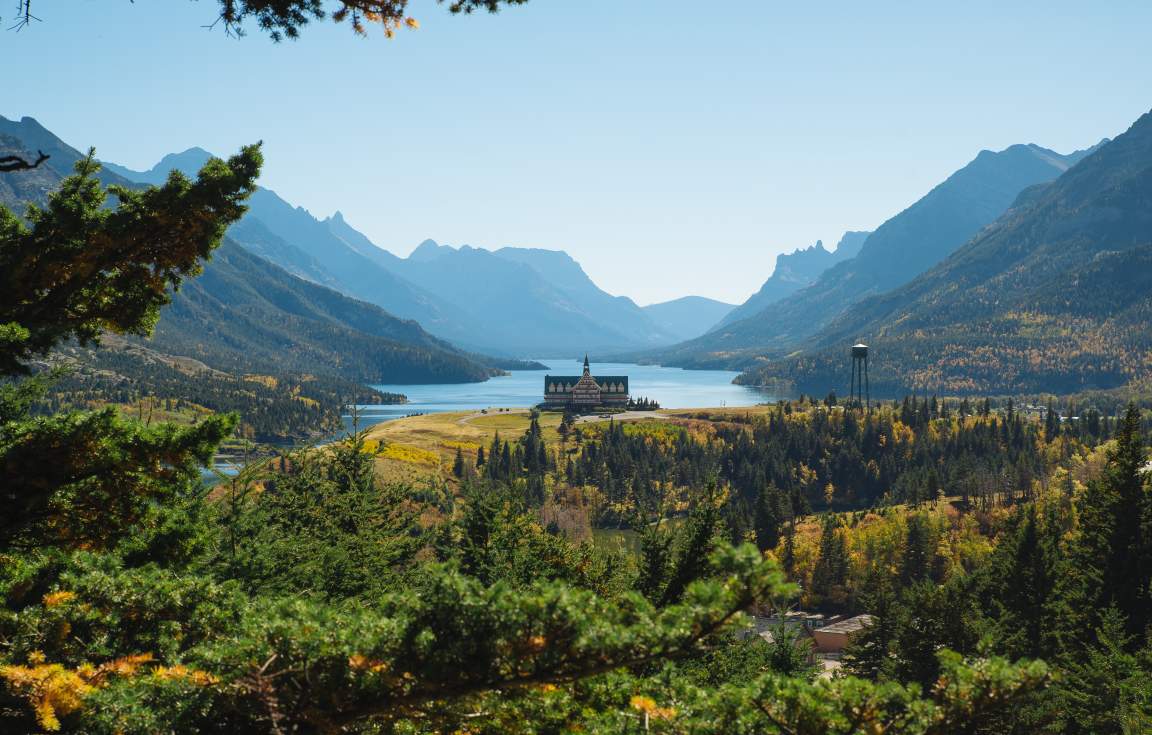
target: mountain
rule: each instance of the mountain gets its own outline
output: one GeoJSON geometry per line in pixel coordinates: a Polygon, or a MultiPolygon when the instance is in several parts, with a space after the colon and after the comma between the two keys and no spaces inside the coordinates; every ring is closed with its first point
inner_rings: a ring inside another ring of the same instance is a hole
{"type": "Polygon", "coordinates": [[[1059,393],[1133,385],[1149,387],[1148,355],[1152,353],[1152,142],[1151,112],[1138,119],[1126,133],[1101,146],[1053,182],[1025,190],[1007,212],[938,265],[896,290],[864,300],[820,330],[803,354],[758,366],[741,377],[745,383],[783,378],[811,391],[844,385],[848,374],[846,345],[860,338],[871,344],[873,387],[884,394],[906,389],[947,393],[1059,393]]]}
{"type": "MultiPolygon", "coordinates": [[[[249,202],[249,212],[241,222],[257,219],[268,231],[308,256],[309,262],[319,263],[328,277],[328,284],[347,295],[374,304],[399,317],[416,320],[435,334],[450,339],[468,334],[454,328],[466,315],[407,280],[380,262],[375,253],[364,253],[333,233],[329,225],[317,219],[302,207],[294,207],[270,190],[262,188],[254,193],[249,202]]],[[[248,246],[248,242],[240,232],[235,236],[241,245],[248,246]]],[[[295,257],[290,263],[301,267],[305,264],[295,257]]]]}
{"type": "MultiPolygon", "coordinates": [[[[399,317],[416,320],[431,333],[473,350],[509,355],[542,354],[562,355],[578,350],[604,351],[647,348],[673,343],[678,337],[664,331],[630,300],[600,291],[571,257],[556,251],[505,248],[495,253],[479,248],[442,246],[428,239],[405,259],[383,249],[349,224],[340,212],[322,221],[303,208],[291,205],[273,191],[261,188],[251,197],[248,214],[230,229],[229,235],[244,248],[274,262],[292,274],[381,307],[399,317]]],[[[168,156],[147,172],[111,165],[114,172],[143,183],[160,182],[172,168],[194,173],[210,155],[202,149],[194,148],[168,156]]]]}
{"type": "Polygon", "coordinates": [[[699,296],[687,296],[676,299],[643,307],[643,311],[665,331],[673,335],[680,340],[686,340],[701,335],[722,320],[738,306],[699,296]]]}
{"type": "Polygon", "coordinates": [[[297,278],[245,250],[233,241],[225,241],[199,276],[186,283],[170,305],[165,307],[151,343],[156,349],[197,359],[213,367],[234,371],[260,372],[259,365],[275,365],[279,371],[327,373],[362,383],[444,383],[481,381],[498,372],[425,332],[415,321],[397,319],[378,307],[297,278]]]}
{"type": "Polygon", "coordinates": [[[662,352],[657,359],[668,364],[686,366],[730,365],[743,367],[762,354],[773,356],[788,354],[860,299],[898,287],[944,259],[1007,210],[1019,194],[1030,186],[1052,181],[1095,149],[1064,155],[1030,144],[1012,146],[1000,152],[985,151],[905,210],[883,223],[865,240],[858,255],[827,270],[811,285],[749,317],[662,352]]]}
{"type": "MultiPolygon", "coordinates": [[[[262,257],[247,253],[229,236],[197,279],[190,279],[163,310],[152,345],[177,351],[217,368],[248,369],[257,364],[275,364],[281,369],[327,373],[364,382],[462,382],[485,379],[495,370],[424,331],[417,323],[399,319],[382,309],[294,276],[262,257]]],[[[332,266],[307,257],[301,248],[282,240],[264,224],[270,221],[283,228],[296,226],[296,242],[311,243],[309,228],[313,221],[304,210],[291,208],[270,192],[261,189],[254,196],[260,210],[273,216],[251,218],[237,231],[249,241],[258,241],[268,257],[300,260],[317,278],[332,266]]],[[[0,129],[10,142],[52,153],[56,165],[76,161],[81,155],[29,117],[16,123],[0,118],[0,129]]],[[[196,147],[167,157],[146,173],[117,166],[109,166],[118,182],[131,186],[128,175],[139,184],[163,183],[172,168],[194,173],[211,155],[196,147]]],[[[63,177],[56,167],[42,170],[43,190],[16,200],[8,191],[0,202],[13,208],[28,202],[42,203],[63,177]]],[[[326,233],[328,229],[316,222],[316,229],[326,233]]]]}
{"type": "Polygon", "coordinates": [[[628,344],[643,346],[655,344],[670,344],[678,339],[675,334],[665,329],[631,299],[624,296],[613,296],[600,289],[585,272],[578,262],[565,252],[545,249],[505,247],[493,252],[497,257],[526,265],[536,271],[543,279],[563,293],[581,312],[594,321],[608,326],[624,335],[628,344]]]}
{"type": "Polygon", "coordinates": [[[634,302],[627,298],[611,296],[598,288],[566,253],[536,249],[504,248],[494,252],[465,245],[457,248],[427,240],[396,267],[400,276],[468,315],[459,322],[470,334],[458,342],[475,344],[479,340],[513,354],[571,355],[577,350],[603,353],[628,347],[669,344],[675,339],[661,330],[634,302]]]}
{"type": "Polygon", "coordinates": [[[827,270],[838,263],[856,257],[871,232],[848,231],[844,233],[835,250],[831,252],[825,249],[821,240],[807,249],[797,249],[791,253],[778,255],[773,273],[757,293],[752,296],[743,304],[730,311],[714,328],[719,328],[755,315],[768,306],[812,284],[827,270]]]}
{"type": "MultiPolygon", "coordinates": [[[[110,337],[106,347],[88,351],[66,345],[59,353],[76,367],[79,376],[67,379],[74,393],[99,394],[111,401],[142,394],[172,400],[195,394],[212,410],[240,410],[246,418],[257,417],[257,434],[265,438],[282,437],[337,420],[342,400],[398,400],[362,387],[363,383],[479,382],[507,367],[530,367],[534,365],[471,355],[427,333],[415,321],[398,319],[381,308],[294,275],[250,251],[228,236],[197,278],[187,280],[164,309],[152,339],[110,337]],[[246,384],[249,374],[267,381],[261,389],[246,384]]],[[[63,142],[44,138],[44,129],[29,118],[15,124],[0,117],[0,153],[26,155],[31,147],[53,152],[50,161],[64,170],[81,155],[63,142]],[[32,130],[31,143],[15,137],[24,130],[32,130]]],[[[19,211],[29,202],[43,204],[62,179],[62,172],[46,164],[39,169],[1,178],[0,204],[19,211]]],[[[267,230],[262,220],[250,219],[238,230],[251,244],[258,241],[265,257],[294,259],[317,280],[327,272],[326,266],[267,230]]],[[[114,172],[107,175],[113,183],[139,187],[114,172]]],[[[199,156],[184,156],[181,165],[193,165],[199,156]]],[[[154,172],[143,172],[142,179],[161,180],[154,172]]]]}
{"type": "Polygon", "coordinates": [[[171,170],[177,170],[189,176],[195,175],[199,170],[213,155],[200,147],[193,147],[179,153],[165,155],[157,164],[147,171],[136,171],[111,162],[101,161],[104,168],[130,181],[153,185],[159,185],[165,182],[171,170]]]}
{"type": "MultiPolygon", "coordinates": [[[[453,328],[466,316],[400,277],[389,267],[397,258],[374,246],[344,223],[342,217],[337,221],[320,221],[303,208],[291,205],[274,192],[261,187],[250,197],[248,213],[228,231],[238,244],[279,265],[294,275],[337,290],[352,297],[374,304],[399,317],[418,320],[425,327],[446,338],[469,336],[467,331],[453,328]]],[[[180,153],[167,155],[148,171],[137,171],[105,162],[106,167],[129,180],[147,184],[161,183],[173,168],[193,176],[212,154],[200,148],[190,148],[180,153]]]]}
{"type": "MultiPolygon", "coordinates": [[[[70,146],[46,129],[34,118],[26,116],[17,121],[0,116],[0,153],[20,155],[29,161],[37,151],[42,151],[50,157],[37,168],[21,172],[17,175],[0,176],[0,202],[8,204],[21,214],[27,202],[43,202],[60,179],[73,173],[74,164],[85,156],[81,152],[70,146]]],[[[132,185],[131,181],[110,170],[101,169],[96,176],[103,184],[132,185]]]]}

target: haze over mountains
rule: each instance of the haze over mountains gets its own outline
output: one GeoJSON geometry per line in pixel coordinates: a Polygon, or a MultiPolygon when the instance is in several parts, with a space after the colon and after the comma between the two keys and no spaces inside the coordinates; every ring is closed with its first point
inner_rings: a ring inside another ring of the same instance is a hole
{"type": "MultiPolygon", "coordinates": [[[[385,311],[293,276],[266,259],[245,255],[228,236],[201,276],[190,280],[163,311],[154,342],[160,349],[179,346],[185,355],[213,364],[232,354],[232,367],[247,368],[269,359],[281,367],[307,371],[327,367],[331,373],[364,382],[409,382],[481,380],[494,373],[494,368],[472,360],[455,347],[433,337],[415,323],[402,321],[385,311]],[[346,355],[342,340],[358,341],[361,355],[346,355]]],[[[41,203],[82,154],[56,138],[29,117],[17,122],[0,119],[0,134],[22,151],[31,146],[51,148],[53,157],[37,171],[42,184],[15,200],[6,192],[4,204],[19,211],[29,202],[41,203]]],[[[107,183],[127,186],[160,183],[168,174],[157,169],[141,174],[111,164],[103,174],[107,183]]],[[[195,171],[207,158],[199,153],[188,152],[164,159],[175,166],[191,166],[195,171]]],[[[293,248],[281,243],[285,253],[293,248]]]]}
{"type": "MultiPolygon", "coordinates": [[[[377,305],[398,317],[416,320],[434,334],[470,349],[508,355],[569,355],[573,349],[604,352],[670,344],[685,337],[683,330],[667,331],[627,297],[613,297],[597,287],[574,260],[561,251],[504,247],[496,251],[464,246],[457,248],[426,241],[404,259],[377,246],[352,227],[339,212],[321,221],[302,207],[293,206],[268,189],[260,189],[249,201],[249,213],[229,232],[241,245],[296,275],[377,305]]],[[[206,150],[195,148],[165,157],[149,171],[133,171],[113,164],[109,166],[114,172],[140,183],[158,183],[174,168],[192,174],[211,156],[206,150]]]]}
{"type": "MultiPolygon", "coordinates": [[[[405,258],[384,250],[336,213],[323,220],[261,188],[202,277],[189,282],[162,319],[151,348],[194,358],[219,369],[242,371],[260,361],[301,373],[319,365],[332,376],[356,382],[441,382],[479,380],[517,362],[477,354],[568,356],[573,349],[603,354],[641,351],[649,360],[688,367],[739,367],[745,383],[782,381],[812,392],[842,383],[844,342],[862,339],[875,342],[877,390],[928,389],[951,392],[1105,388],[1147,378],[1138,367],[1149,333],[1147,222],[1148,120],[1145,115],[1123,137],[1065,155],[1031,144],[982,153],[873,232],[847,232],[832,252],[818,244],[778,256],[775,270],[757,293],[738,306],[692,296],[641,308],[630,299],[604,293],[572,258],[562,251],[512,247],[490,250],[425,241],[405,258]]],[[[42,200],[80,155],[29,117],[17,122],[0,119],[0,144],[6,149],[52,152],[51,166],[0,181],[0,201],[11,205],[42,200]]],[[[166,157],[148,172],[106,164],[103,181],[131,185],[160,183],[171,169],[194,173],[210,155],[195,148],[166,157]]]]}
{"type": "Polygon", "coordinates": [[[726,318],[737,306],[701,296],[687,296],[672,300],[642,307],[645,312],[660,326],[667,332],[675,335],[682,340],[690,339],[707,331],[726,318]]]}
{"type": "MultiPolygon", "coordinates": [[[[534,367],[520,361],[474,355],[429,334],[416,322],[397,318],[380,307],[353,299],[321,284],[299,278],[227,237],[198,277],[189,279],[163,310],[153,338],[113,338],[100,350],[63,349],[79,371],[67,379],[73,390],[100,400],[130,400],[142,394],[168,400],[194,398],[211,410],[240,410],[258,435],[271,441],[298,434],[302,426],[317,428],[337,418],[342,401],[383,401],[396,398],[363,387],[367,383],[471,382],[484,380],[511,367],[534,367]]],[[[28,175],[3,177],[0,204],[21,213],[29,203],[42,205],[82,155],[29,118],[14,122],[0,117],[0,152],[26,155],[32,150],[50,151],[51,159],[28,175]]],[[[309,264],[298,248],[282,241],[253,219],[242,231],[250,242],[258,240],[268,253],[290,256],[321,273],[326,267],[317,262],[309,264]]],[[[141,184],[122,177],[114,165],[100,172],[102,182],[131,188],[141,184]]]]}
{"type": "Polygon", "coordinates": [[[1023,190],[1005,214],[936,266],[899,288],[864,300],[829,323],[810,340],[810,347],[800,355],[760,365],[741,377],[746,383],[784,379],[802,387],[826,386],[847,370],[845,343],[863,338],[873,345],[875,385],[888,393],[908,388],[946,393],[1072,392],[1132,385],[1146,389],[1152,382],[1149,366],[1152,340],[1152,113],[1147,113],[1113,141],[1105,143],[1053,182],[1023,190]]]}
{"type": "Polygon", "coordinates": [[[1032,144],[1012,146],[1000,152],[985,151],[906,209],[885,222],[864,240],[857,255],[828,268],[814,283],[751,314],[743,313],[744,319],[728,323],[696,339],[650,354],[648,358],[667,364],[694,367],[743,367],[764,355],[786,355],[801,346],[805,340],[861,299],[900,286],[945,258],[1005,212],[1023,189],[1055,179],[1094,149],[1064,155],[1032,144]]]}

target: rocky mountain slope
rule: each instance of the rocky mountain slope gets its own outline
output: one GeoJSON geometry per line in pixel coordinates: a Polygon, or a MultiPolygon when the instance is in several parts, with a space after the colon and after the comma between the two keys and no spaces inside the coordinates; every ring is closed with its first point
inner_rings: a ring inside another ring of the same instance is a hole
{"type": "Polygon", "coordinates": [[[847,382],[847,344],[861,338],[872,345],[873,383],[883,393],[911,389],[949,393],[1066,392],[1151,384],[1152,325],[1152,112],[1141,117],[1126,133],[1103,145],[1051,183],[1026,189],[1007,212],[941,263],[898,289],[864,300],[825,326],[800,355],[759,365],[742,376],[745,383],[786,379],[807,390],[825,390],[847,382]]]}
{"type": "Polygon", "coordinates": [[[723,365],[742,366],[763,355],[776,356],[791,353],[806,339],[865,297],[897,288],[944,259],[1005,212],[1024,189],[1056,179],[1090,152],[1080,151],[1065,155],[1034,145],[1015,145],[998,152],[985,151],[909,207],[885,222],[865,240],[858,255],[825,271],[815,283],[741,321],[732,323],[690,342],[663,351],[657,358],[668,364],[691,366],[723,365]]]}
{"type": "Polygon", "coordinates": [[[844,233],[835,250],[829,251],[824,248],[822,241],[818,241],[815,245],[778,256],[772,274],[759,290],[741,305],[732,310],[708,332],[753,316],[774,303],[813,284],[825,271],[837,264],[855,257],[871,233],[864,231],[850,231],[844,233]]]}

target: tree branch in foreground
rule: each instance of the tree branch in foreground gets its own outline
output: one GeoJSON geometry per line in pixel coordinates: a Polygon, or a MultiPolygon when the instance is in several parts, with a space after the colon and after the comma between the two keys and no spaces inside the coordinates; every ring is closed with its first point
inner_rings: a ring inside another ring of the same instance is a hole
{"type": "Polygon", "coordinates": [[[38,168],[42,163],[51,157],[41,151],[37,151],[38,156],[34,162],[29,162],[20,156],[12,155],[0,157],[0,172],[11,172],[38,168]]]}

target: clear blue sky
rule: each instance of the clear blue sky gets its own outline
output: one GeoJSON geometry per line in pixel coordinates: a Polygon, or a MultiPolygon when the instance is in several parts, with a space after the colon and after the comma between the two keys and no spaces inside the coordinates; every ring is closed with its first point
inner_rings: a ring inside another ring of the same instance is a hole
{"type": "MultiPolygon", "coordinates": [[[[416,0],[413,10],[423,27],[392,40],[354,38],[347,26],[316,25],[298,41],[275,45],[255,31],[240,41],[201,28],[215,17],[216,0],[35,0],[34,11],[45,21],[20,33],[0,32],[0,62],[5,70],[0,115],[32,115],[78,148],[95,144],[102,159],[147,168],[165,153],[197,145],[222,154],[256,139],[265,140],[267,161],[262,183],[321,217],[337,210],[382,246],[404,256],[426,237],[451,244],[532,246],[568,250],[604,289],[647,303],[692,293],[741,302],[770,274],[776,254],[823,239],[830,247],[844,230],[875,228],[984,149],[1031,141],[1064,152],[1116,134],[1152,105],[1152,2],[863,2],[787,3],[770,0],[536,0],[493,16],[453,17],[429,0],[416,0]]],[[[3,2],[0,15],[7,28],[13,3],[3,2]]]]}

